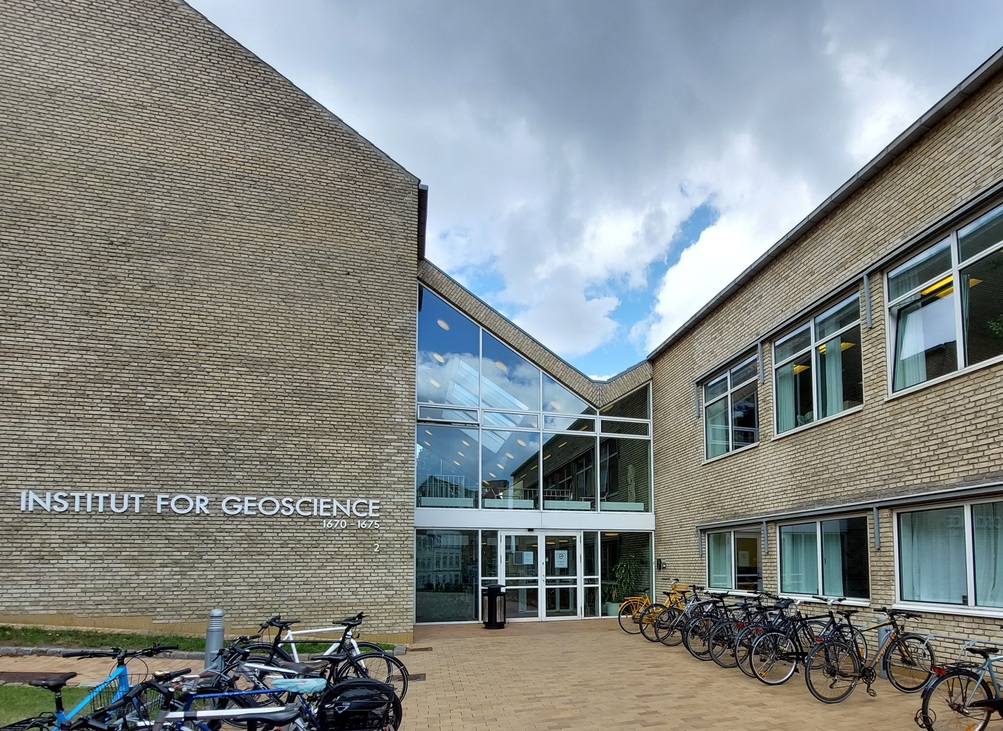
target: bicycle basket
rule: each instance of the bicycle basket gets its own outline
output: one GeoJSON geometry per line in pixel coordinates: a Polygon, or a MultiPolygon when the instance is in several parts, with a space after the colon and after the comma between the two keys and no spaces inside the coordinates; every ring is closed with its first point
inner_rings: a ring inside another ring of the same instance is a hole
{"type": "Polygon", "coordinates": [[[392,686],[370,678],[348,678],[338,682],[324,694],[319,707],[318,716],[320,731],[366,731],[382,729],[396,729],[400,723],[400,705],[392,686]]]}

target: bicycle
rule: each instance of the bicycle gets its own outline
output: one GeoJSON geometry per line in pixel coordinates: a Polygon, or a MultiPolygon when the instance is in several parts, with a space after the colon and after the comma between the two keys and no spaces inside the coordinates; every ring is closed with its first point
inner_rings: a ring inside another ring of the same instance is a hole
{"type": "MultiPolygon", "coordinates": [[[[107,678],[100,682],[82,699],[67,712],[64,707],[62,697],[62,690],[70,679],[77,676],[75,672],[65,673],[55,678],[30,680],[29,685],[45,688],[54,694],[55,711],[51,715],[50,729],[62,729],[81,713],[88,713],[108,705],[122,697],[130,687],[128,662],[134,659],[153,656],[176,649],[176,646],[166,646],[155,645],[138,650],[126,650],[122,648],[111,648],[107,650],[64,651],[61,656],[70,658],[113,657],[117,663],[107,678]]],[[[36,719],[24,719],[22,724],[36,719]]]]}
{"type": "Polygon", "coordinates": [[[984,731],[994,710],[1003,714],[1003,699],[993,665],[1003,659],[998,647],[979,647],[965,646],[963,651],[982,657],[982,663],[960,662],[948,668],[935,668],[936,677],[923,688],[922,705],[916,717],[916,723],[930,731],[951,731],[958,728],[967,731],[984,731]]]}
{"type": "Polygon", "coordinates": [[[306,635],[313,635],[338,631],[342,632],[341,637],[333,642],[328,648],[319,654],[328,655],[343,652],[349,652],[354,655],[358,655],[364,652],[377,652],[386,654],[385,650],[377,644],[364,641],[359,641],[354,638],[354,627],[358,626],[365,617],[364,613],[360,612],[353,617],[342,620],[340,624],[334,626],[294,631],[287,627],[280,633],[279,644],[288,646],[287,653],[295,663],[300,661],[297,645],[301,640],[297,639],[306,635]]]}
{"type": "Polygon", "coordinates": [[[666,609],[683,607],[688,589],[686,585],[680,583],[678,578],[674,580],[670,591],[663,591],[664,599],[659,603],[650,603],[639,611],[637,622],[643,637],[652,642],[658,642],[654,629],[655,625],[658,621],[660,616],[666,609]]]}
{"type": "MultiPolygon", "coordinates": [[[[877,677],[877,663],[894,688],[907,693],[920,691],[934,674],[935,660],[934,652],[927,636],[914,633],[906,633],[896,617],[919,618],[920,615],[902,610],[879,608],[874,610],[887,615],[888,619],[866,628],[867,631],[890,626],[891,631],[871,658],[859,645],[856,635],[851,634],[849,640],[840,635],[821,639],[807,656],[805,677],[808,689],[815,698],[826,703],[837,703],[848,697],[862,679],[866,685],[868,695],[874,697],[876,693],[872,686],[877,677]]],[[[839,612],[846,620],[848,626],[852,627],[851,617],[859,610],[844,610],[839,612]]]]}

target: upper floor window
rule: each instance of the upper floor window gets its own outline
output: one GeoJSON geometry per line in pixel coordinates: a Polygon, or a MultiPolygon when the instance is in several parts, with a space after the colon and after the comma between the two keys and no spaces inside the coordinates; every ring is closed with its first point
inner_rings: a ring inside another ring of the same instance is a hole
{"type": "Polygon", "coordinates": [[[898,391],[987,360],[1003,355],[1003,205],[959,229],[889,272],[887,282],[890,334],[893,343],[892,362],[892,391],[898,391]]]}
{"type": "Polygon", "coordinates": [[[810,320],[774,343],[776,430],[781,433],[839,413],[862,404],[863,398],[859,296],[855,294],[810,320]]]}
{"type": "Polygon", "coordinates": [[[705,458],[710,459],[726,453],[758,442],[758,359],[754,356],[712,378],[703,386],[705,433],[705,458]]]}

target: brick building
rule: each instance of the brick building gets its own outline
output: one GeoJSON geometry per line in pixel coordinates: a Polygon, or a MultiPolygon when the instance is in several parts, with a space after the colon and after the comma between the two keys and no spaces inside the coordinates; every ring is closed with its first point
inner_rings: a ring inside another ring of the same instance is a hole
{"type": "Polygon", "coordinates": [[[279,612],[317,623],[365,609],[371,634],[406,641],[416,621],[477,621],[483,584],[506,584],[509,618],[600,617],[623,591],[665,589],[673,577],[739,591],[763,587],[799,596],[845,595],[865,607],[896,603],[924,610],[932,623],[990,627],[1003,608],[1003,532],[996,538],[1003,474],[999,412],[1003,380],[1003,127],[1003,53],[991,58],[641,363],[606,383],[591,381],[457,284],[423,257],[426,192],[420,181],[185,4],[175,0],[3,4],[8,53],[0,78],[6,93],[0,234],[0,562],[3,568],[0,622],[201,630],[207,610],[223,606],[234,628],[279,612]]]}

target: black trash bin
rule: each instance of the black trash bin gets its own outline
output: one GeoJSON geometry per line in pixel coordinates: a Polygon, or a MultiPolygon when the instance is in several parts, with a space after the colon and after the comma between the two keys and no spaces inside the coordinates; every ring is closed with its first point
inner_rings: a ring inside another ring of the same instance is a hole
{"type": "Polygon", "coordinates": [[[505,586],[498,584],[490,584],[485,587],[482,594],[482,617],[485,629],[500,629],[505,627],[506,617],[506,605],[505,586]]]}

